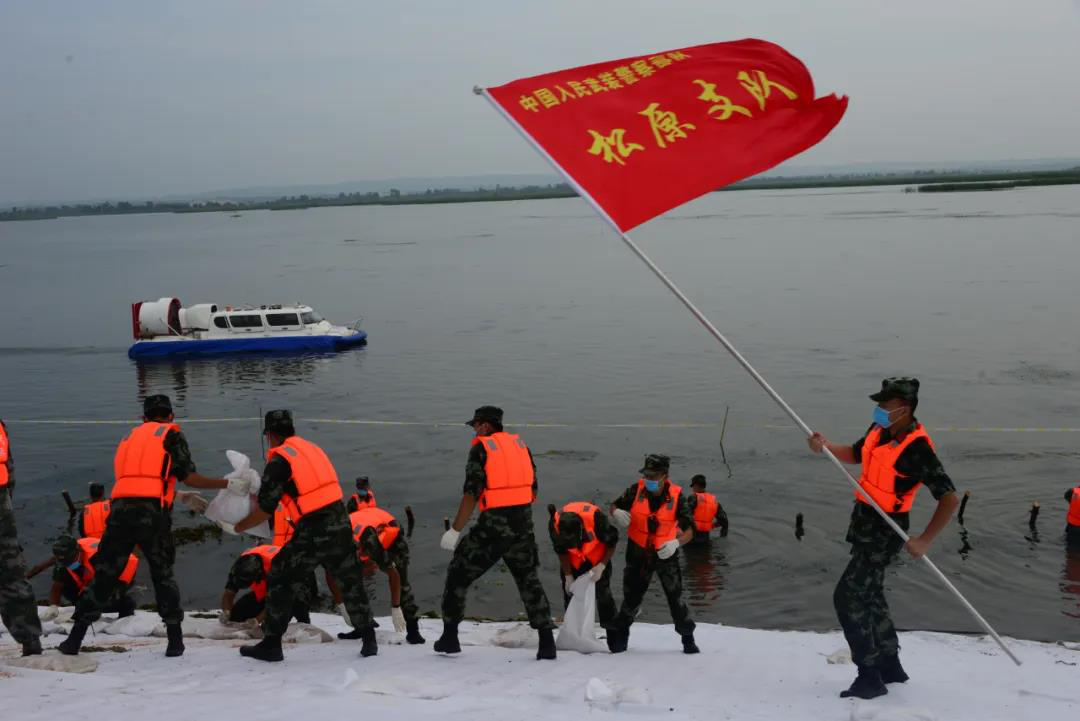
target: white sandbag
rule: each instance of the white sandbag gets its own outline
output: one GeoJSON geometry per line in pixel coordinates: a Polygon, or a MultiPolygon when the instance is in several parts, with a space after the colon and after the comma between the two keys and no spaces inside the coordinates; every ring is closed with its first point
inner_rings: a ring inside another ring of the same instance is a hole
{"type": "Polygon", "coordinates": [[[537,633],[526,623],[517,623],[498,630],[491,639],[491,644],[503,648],[521,648],[538,647],[537,633]]]}
{"type": "Polygon", "coordinates": [[[334,641],[333,637],[328,633],[320,628],[309,624],[297,622],[289,626],[282,638],[282,643],[295,643],[299,644],[318,643],[329,643],[334,641]]]}
{"type": "MultiPolygon", "coordinates": [[[[246,640],[262,636],[254,634],[252,628],[244,624],[221,624],[217,618],[200,618],[189,616],[182,621],[182,633],[185,638],[197,638],[213,640],[246,640]]],[[[158,625],[153,630],[151,635],[158,637],[166,637],[167,633],[164,625],[158,625]]]]}
{"type": "MultiPolygon", "coordinates": [[[[237,494],[227,488],[219,490],[215,497],[206,508],[205,515],[211,521],[235,524],[248,516],[256,506],[256,499],[261,483],[261,478],[257,472],[250,467],[250,459],[244,454],[228,449],[226,455],[234,470],[225,476],[226,479],[245,478],[250,481],[249,493],[237,494]]],[[[272,534],[267,521],[244,532],[263,538],[270,538],[272,534]]]]}
{"type": "Polygon", "coordinates": [[[124,618],[120,618],[97,629],[100,632],[111,635],[121,635],[131,637],[148,637],[154,635],[165,635],[164,626],[159,617],[150,613],[138,613],[124,618]],[[161,633],[154,634],[159,628],[161,633]]]}
{"type": "Polygon", "coordinates": [[[575,580],[570,589],[572,597],[564,617],[564,621],[556,640],[556,648],[560,650],[569,650],[587,654],[608,651],[606,644],[597,639],[595,633],[596,602],[595,583],[590,574],[586,573],[575,580]]]}

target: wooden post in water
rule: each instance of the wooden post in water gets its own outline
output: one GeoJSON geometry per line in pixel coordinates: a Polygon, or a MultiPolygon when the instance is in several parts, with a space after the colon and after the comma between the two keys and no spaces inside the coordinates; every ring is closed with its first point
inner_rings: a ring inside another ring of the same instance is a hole
{"type": "Polygon", "coordinates": [[[957,518],[959,525],[964,526],[964,515],[966,507],[971,495],[971,491],[965,491],[961,501],[959,509],[957,518]]]}
{"type": "Polygon", "coordinates": [[[1040,503],[1036,500],[1032,505],[1029,517],[1029,527],[1032,531],[1037,530],[1036,523],[1040,510],[1040,503]]]}
{"type": "Polygon", "coordinates": [[[444,530],[446,531],[450,530],[451,525],[450,524],[450,520],[448,517],[444,517],[444,530]]]}
{"type": "Polygon", "coordinates": [[[797,513],[795,521],[795,537],[801,541],[801,539],[805,534],[804,526],[803,525],[804,521],[804,517],[801,512],[797,513]]]}
{"type": "Polygon", "coordinates": [[[407,532],[406,534],[408,538],[411,538],[415,524],[415,518],[411,506],[407,506],[404,508],[407,521],[407,532]]]}

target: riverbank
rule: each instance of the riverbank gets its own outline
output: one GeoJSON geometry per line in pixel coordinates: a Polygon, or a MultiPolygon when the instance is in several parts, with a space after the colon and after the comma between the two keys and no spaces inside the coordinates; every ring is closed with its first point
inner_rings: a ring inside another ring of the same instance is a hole
{"type": "MultiPolygon", "coordinates": [[[[8,715],[22,721],[89,718],[105,707],[119,721],[151,716],[157,721],[186,721],[192,718],[241,718],[256,713],[267,718],[307,718],[358,713],[444,721],[481,718],[518,719],[577,718],[598,713],[662,719],[753,719],[787,721],[834,719],[913,721],[1008,720],[1066,721],[1080,713],[1075,686],[1080,647],[1011,640],[1010,644],[1026,664],[1017,669],[988,638],[921,632],[901,634],[904,661],[913,679],[906,684],[890,686],[889,695],[872,701],[843,700],[836,695],[855,677],[841,633],[759,631],[701,623],[696,633],[702,654],[685,656],[670,626],[634,624],[628,653],[617,655],[562,652],[556,662],[535,661],[535,632],[519,623],[462,624],[463,653],[452,657],[436,655],[430,648],[442,623],[424,619],[425,646],[402,646],[386,617],[381,619],[379,656],[362,660],[356,641],[286,644],[284,664],[266,664],[241,658],[235,649],[244,641],[188,639],[184,658],[166,659],[163,639],[107,634],[101,621],[96,636],[86,642],[103,650],[78,656],[97,663],[94,671],[80,674],[19,668],[8,664],[16,649],[6,634],[0,642],[0,683],[8,715]]],[[[339,617],[315,614],[312,622],[332,635],[345,628],[339,617]]],[[[53,647],[63,637],[57,633],[45,637],[45,647],[53,647]]],[[[140,611],[138,621],[154,625],[156,618],[140,611]]]]}

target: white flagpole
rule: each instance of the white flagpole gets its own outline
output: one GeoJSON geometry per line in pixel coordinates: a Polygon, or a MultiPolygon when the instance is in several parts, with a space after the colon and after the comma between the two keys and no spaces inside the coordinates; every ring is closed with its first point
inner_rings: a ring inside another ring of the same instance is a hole
{"type": "MultiPolygon", "coordinates": [[[[527,142],[548,161],[575,190],[611,227],[624,243],[672,293],[701,324],[709,334],[717,340],[803,432],[809,438],[814,432],[734,346],[668,277],[615,222],[608,214],[576,180],[539,144],[531,136],[483,87],[475,86],[473,92],[486,98],[499,114],[518,131],[527,142]]],[[[1000,636],[932,561],[925,555],[921,557],[927,566],[959,601],[1016,665],[1022,665],[1020,659],[1009,649],[1000,636]]],[[[823,452],[842,473],[854,489],[885,521],[906,543],[910,540],[909,535],[867,494],[839,459],[824,447],[823,452]]]]}

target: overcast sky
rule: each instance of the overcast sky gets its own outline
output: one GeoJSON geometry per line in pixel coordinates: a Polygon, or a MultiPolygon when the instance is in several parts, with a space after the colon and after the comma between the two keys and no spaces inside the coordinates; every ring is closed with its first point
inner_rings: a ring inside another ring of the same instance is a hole
{"type": "Polygon", "coordinates": [[[807,63],[821,95],[834,91],[851,96],[849,112],[830,138],[798,159],[800,164],[1036,158],[1080,155],[1080,2],[1076,0],[657,0],[580,0],[332,1],[0,0],[0,201],[21,202],[137,197],[255,185],[321,183],[394,177],[546,172],[547,167],[470,88],[567,67],[708,42],[756,37],[779,43],[807,63]]]}

